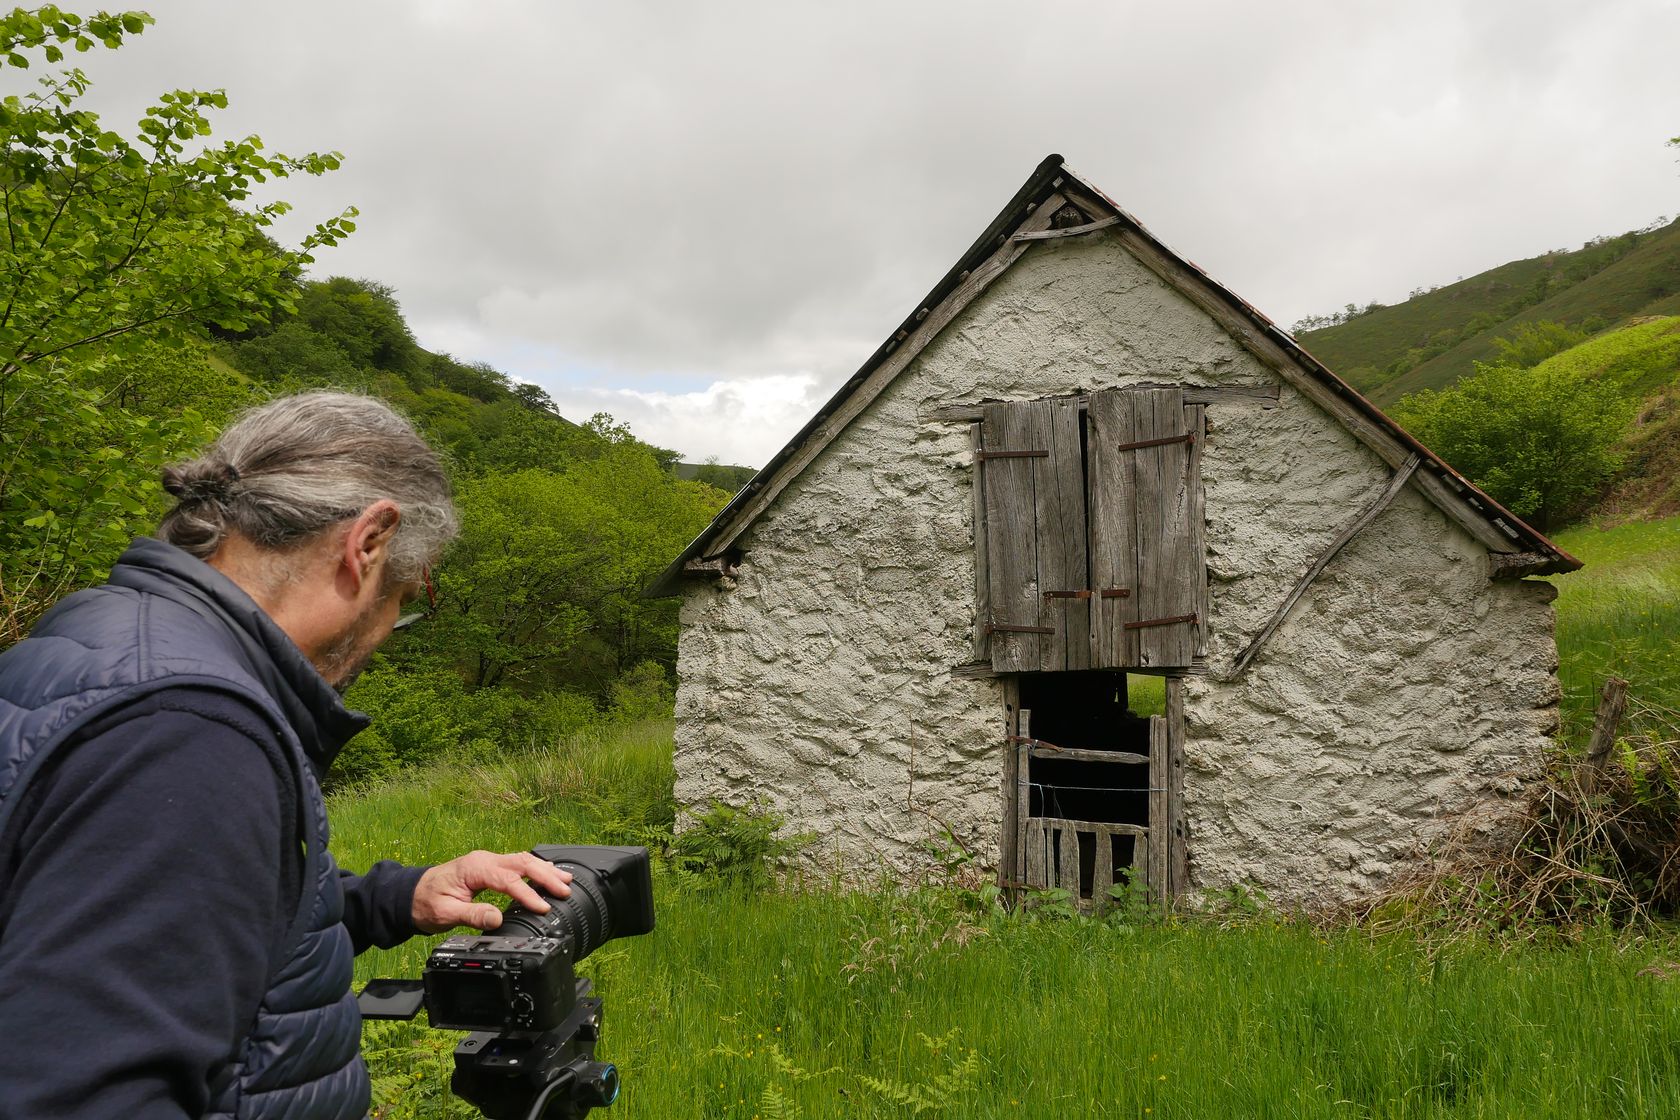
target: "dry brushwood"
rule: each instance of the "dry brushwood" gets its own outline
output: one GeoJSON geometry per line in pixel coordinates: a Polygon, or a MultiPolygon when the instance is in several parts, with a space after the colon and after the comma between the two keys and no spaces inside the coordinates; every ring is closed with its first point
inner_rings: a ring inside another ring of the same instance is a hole
{"type": "Polygon", "coordinates": [[[1351,917],[1368,928],[1418,930],[1450,936],[1511,935],[1527,939],[1604,924],[1627,926],[1680,916],[1680,712],[1633,701],[1623,734],[1589,752],[1560,751],[1525,802],[1467,816],[1437,842],[1418,870],[1356,908],[1351,917]]]}

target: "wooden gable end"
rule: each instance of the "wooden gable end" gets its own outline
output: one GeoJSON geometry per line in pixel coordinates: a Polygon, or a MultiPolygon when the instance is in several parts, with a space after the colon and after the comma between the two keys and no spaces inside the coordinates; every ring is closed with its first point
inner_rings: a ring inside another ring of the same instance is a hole
{"type": "MultiPolygon", "coordinates": [[[[1109,236],[1165,284],[1206,314],[1244,350],[1316,406],[1323,409],[1389,465],[1398,468],[1413,455],[1420,456],[1413,485],[1490,552],[1489,576],[1504,579],[1575,570],[1581,565],[1470,484],[1349,387],[1255,309],[1162,243],[1115,203],[1054,155],[1045,159],[969,249],[836,394],[673,561],[645,592],[653,597],[679,593],[687,578],[712,577],[739,558],[742,538],[787,487],[983,292],[1035,246],[1067,238],[1109,236]]],[[[922,418],[937,423],[977,420],[978,403],[933,406],[922,418]]],[[[1184,387],[1205,402],[1211,394],[1252,393],[1248,390],[1184,387]]],[[[985,661],[989,644],[980,628],[976,634],[976,660],[985,661]]],[[[977,520],[985,503],[977,502],[977,520]]]]}
{"type": "Polygon", "coordinates": [[[1087,397],[984,405],[977,444],[982,501],[977,502],[976,563],[982,578],[977,648],[997,672],[1059,671],[1098,668],[1181,668],[1204,652],[1207,593],[1200,454],[1204,406],[1186,405],[1177,387],[1102,391],[1087,397]]]}

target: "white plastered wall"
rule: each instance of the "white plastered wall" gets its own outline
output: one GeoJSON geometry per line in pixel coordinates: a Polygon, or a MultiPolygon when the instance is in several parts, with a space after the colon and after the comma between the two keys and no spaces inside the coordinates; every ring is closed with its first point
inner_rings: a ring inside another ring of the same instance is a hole
{"type": "MultiPolygon", "coordinates": [[[[1279,379],[1105,234],[1035,246],[949,327],[778,498],[741,541],[745,557],[736,580],[693,585],[683,604],[677,706],[677,797],[685,804],[763,800],[818,840],[810,854],[819,867],[857,879],[924,868],[920,843],[948,827],[971,852],[997,860],[1005,715],[1000,682],[952,675],[970,657],[975,605],[968,426],[920,420],[930,403],[1033,398],[1143,382],[1262,386],[1279,379]]],[[[1187,679],[1186,809],[1192,881],[1199,888],[1252,883],[1285,903],[1341,900],[1384,881],[1435,827],[1473,805],[1513,793],[1534,773],[1557,715],[1550,586],[1487,580],[1484,550],[1410,487],[1333,561],[1241,680],[1216,679],[1309,563],[1388,478],[1388,468],[1327,415],[1283,383],[1277,407],[1210,404],[1203,456],[1211,591],[1210,664],[1214,675],[1187,679]]]]}

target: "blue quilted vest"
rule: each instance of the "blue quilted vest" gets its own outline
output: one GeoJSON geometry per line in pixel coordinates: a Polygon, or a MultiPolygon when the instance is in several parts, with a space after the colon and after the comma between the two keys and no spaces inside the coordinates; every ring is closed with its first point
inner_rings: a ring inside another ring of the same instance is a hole
{"type": "Polygon", "coordinates": [[[368,1074],[360,1056],[360,1018],[351,988],[354,952],[348,930],[341,924],[344,902],[338,871],[328,849],[328,821],[318,779],[344,742],[365,724],[365,717],[349,712],[291,641],[237,585],[210,566],[163,542],[142,537],[118,560],[107,585],[70,595],[45,615],[27,638],[0,657],[0,832],[30,777],[89,721],[152,692],[184,685],[227,691],[266,716],[284,746],[301,816],[297,824],[305,860],[300,899],[255,1018],[243,1040],[230,1040],[232,1058],[214,1081],[210,1116],[264,1120],[355,1120],[366,1115],[370,1100],[368,1074]]]}

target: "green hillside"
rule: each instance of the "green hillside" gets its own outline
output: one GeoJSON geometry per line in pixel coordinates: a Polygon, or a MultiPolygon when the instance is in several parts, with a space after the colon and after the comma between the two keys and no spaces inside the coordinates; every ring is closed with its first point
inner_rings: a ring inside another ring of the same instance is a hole
{"type": "Polygon", "coordinates": [[[675,463],[672,469],[679,479],[700,481],[729,493],[736,493],[756,475],[758,469],[748,466],[719,464],[714,458],[702,463],[675,463]]]}
{"type": "Polygon", "coordinates": [[[1680,315],[1639,319],[1588,338],[1550,322],[1495,341],[1496,361],[1480,364],[1476,372],[1440,390],[1422,389],[1391,404],[1391,415],[1510,510],[1544,531],[1587,518],[1601,524],[1668,517],[1680,512],[1680,315]]]}
{"type": "Polygon", "coordinates": [[[1671,385],[1680,373],[1680,317],[1670,316],[1644,320],[1596,336],[1548,358],[1536,366],[1538,371],[1582,375],[1610,380],[1625,395],[1638,400],[1643,400],[1671,385]]]}
{"type": "Polygon", "coordinates": [[[1452,284],[1418,294],[1400,304],[1357,313],[1342,323],[1298,332],[1300,343],[1337,373],[1379,404],[1387,404],[1412,391],[1449,385],[1495,354],[1494,338],[1509,336],[1520,324],[1552,320],[1593,332],[1637,317],[1680,314],[1680,222],[1597,240],[1571,252],[1556,252],[1506,264],[1452,284]]]}
{"type": "Polygon", "coordinates": [[[1613,381],[1625,396],[1639,402],[1638,412],[1618,448],[1624,459],[1619,473],[1595,511],[1595,519],[1609,523],[1670,517],[1680,513],[1680,315],[1643,322],[1593,338],[1541,363],[1536,372],[1569,375],[1578,373],[1613,381]]]}

